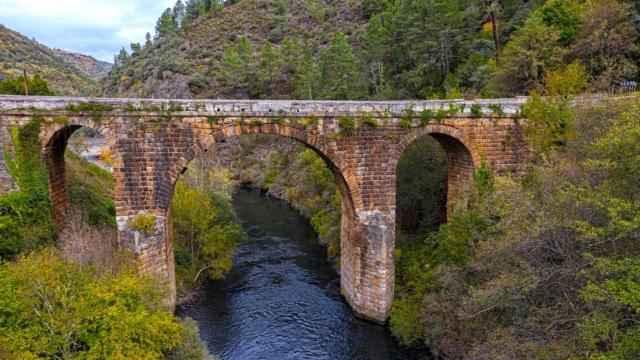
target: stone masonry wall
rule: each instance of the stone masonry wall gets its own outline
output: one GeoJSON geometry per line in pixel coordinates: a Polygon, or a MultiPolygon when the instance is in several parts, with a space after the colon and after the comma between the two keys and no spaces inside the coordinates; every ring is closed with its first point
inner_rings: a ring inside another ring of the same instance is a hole
{"type": "Polygon", "coordinates": [[[43,153],[50,165],[52,201],[59,217],[63,217],[65,204],[64,176],[62,159],[68,131],[80,126],[93,127],[107,138],[113,157],[116,207],[120,246],[134,251],[142,273],[158,273],[168,281],[172,297],[175,292],[170,207],[174,184],[191,160],[215,144],[244,134],[264,133],[293,138],[316,150],[334,170],[343,199],[341,235],[341,286],[343,295],[359,316],[381,323],[386,320],[393,300],[396,190],[396,165],[405,148],[420,136],[433,136],[446,150],[449,166],[448,214],[453,213],[459,204],[464,205],[465,185],[472,180],[474,172],[482,163],[497,172],[521,172],[528,160],[528,146],[520,131],[519,108],[524,99],[483,100],[478,102],[488,114],[488,104],[500,104],[505,114],[475,118],[469,113],[471,102],[458,101],[400,102],[198,101],[167,101],[161,100],[0,97],[0,127],[30,118],[35,108],[43,118],[41,136],[43,153]],[[440,121],[433,120],[425,125],[420,123],[419,114],[422,109],[447,109],[450,103],[459,108],[463,104],[467,111],[440,121]],[[154,231],[147,235],[131,227],[137,216],[152,216],[155,221],[154,231]],[[357,122],[356,130],[346,135],[339,125],[346,116],[357,122]],[[364,115],[374,118],[380,125],[375,127],[361,123],[364,115]],[[409,107],[415,116],[407,117],[409,107]],[[72,108],[68,104],[84,104],[72,108]]]}
{"type": "Polygon", "coordinates": [[[4,126],[0,122],[0,144],[4,145],[0,150],[1,151],[0,156],[4,161],[0,161],[0,193],[6,193],[17,189],[17,187],[10,175],[7,167],[6,162],[5,156],[12,154],[13,150],[13,146],[10,135],[10,130],[8,126],[4,126]]]}

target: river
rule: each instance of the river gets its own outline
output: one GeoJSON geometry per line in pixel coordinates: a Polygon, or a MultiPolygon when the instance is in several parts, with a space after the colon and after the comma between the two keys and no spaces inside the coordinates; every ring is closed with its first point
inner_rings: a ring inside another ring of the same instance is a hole
{"type": "Polygon", "coordinates": [[[223,360],[282,359],[360,359],[364,360],[425,359],[428,355],[412,353],[398,346],[386,328],[356,318],[340,294],[339,277],[325,259],[325,255],[309,222],[288,205],[280,201],[268,198],[255,191],[241,190],[234,196],[234,206],[249,239],[238,247],[234,260],[234,267],[224,280],[208,282],[200,299],[186,309],[179,312],[179,316],[189,316],[198,322],[202,337],[208,344],[210,352],[223,360]]]}

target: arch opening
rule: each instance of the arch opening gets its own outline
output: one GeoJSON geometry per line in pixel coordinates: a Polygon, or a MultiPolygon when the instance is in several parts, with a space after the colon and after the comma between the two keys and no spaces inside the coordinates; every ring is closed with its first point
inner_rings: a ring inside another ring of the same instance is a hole
{"type": "Polygon", "coordinates": [[[115,212],[113,170],[111,164],[111,149],[106,138],[99,132],[87,126],[79,125],[66,125],[53,133],[44,147],[43,156],[47,166],[49,177],[49,191],[52,214],[58,229],[58,247],[65,258],[81,263],[91,263],[101,266],[111,266],[117,246],[117,232],[115,212]]]}
{"type": "MultiPolygon", "coordinates": [[[[331,255],[336,255],[341,251],[340,233],[345,224],[355,219],[355,212],[350,190],[346,179],[334,161],[317,147],[296,137],[279,134],[259,133],[245,133],[228,130],[224,135],[217,135],[212,143],[202,147],[186,165],[187,171],[177,176],[167,211],[167,235],[174,254],[173,259],[168,259],[170,268],[175,269],[178,296],[180,296],[185,273],[194,278],[201,278],[202,274],[198,275],[202,267],[185,270],[185,264],[192,265],[194,260],[189,258],[189,254],[185,254],[184,229],[182,215],[176,212],[186,207],[182,198],[185,194],[196,195],[189,188],[203,188],[205,184],[218,196],[228,194],[228,187],[245,186],[259,188],[273,196],[290,201],[295,197],[305,195],[303,190],[289,188],[285,182],[295,175],[288,167],[294,161],[307,162],[306,166],[315,167],[321,177],[320,182],[327,182],[326,175],[330,176],[331,187],[324,183],[314,190],[323,193],[318,195],[319,202],[327,201],[327,194],[333,192],[331,200],[338,213],[335,226],[330,226],[337,232],[338,244],[324,243],[331,255]],[[202,174],[213,175],[213,185],[210,179],[203,178],[202,174]],[[321,162],[325,169],[317,168],[321,162]],[[225,184],[215,184],[216,180],[225,184]]],[[[308,217],[314,217],[307,209],[300,209],[308,217]]],[[[318,222],[326,221],[319,216],[314,219],[318,222]]]]}

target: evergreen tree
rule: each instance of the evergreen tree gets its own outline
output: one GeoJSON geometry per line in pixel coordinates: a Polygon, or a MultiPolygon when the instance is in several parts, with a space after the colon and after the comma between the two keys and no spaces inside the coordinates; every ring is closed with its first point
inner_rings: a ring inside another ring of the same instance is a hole
{"type": "Polygon", "coordinates": [[[288,37],[282,41],[281,55],[283,63],[283,72],[289,73],[293,73],[300,63],[303,55],[301,51],[301,46],[299,40],[288,37]]]}
{"type": "Polygon", "coordinates": [[[254,72],[254,67],[253,52],[247,38],[243,36],[239,38],[235,48],[230,48],[224,52],[220,62],[221,68],[221,79],[227,89],[232,90],[248,89],[250,79],[254,72]]]}
{"type": "Polygon", "coordinates": [[[314,58],[314,50],[312,46],[307,45],[304,51],[304,55],[300,62],[296,66],[293,81],[293,95],[296,99],[307,100],[318,99],[319,84],[321,75],[319,67],[314,58]]]}
{"type": "Polygon", "coordinates": [[[158,20],[156,26],[156,38],[160,38],[170,34],[176,33],[178,26],[173,16],[173,12],[171,8],[167,8],[162,14],[158,20]]]}
{"type": "Polygon", "coordinates": [[[274,49],[270,42],[265,41],[260,52],[260,68],[259,66],[261,80],[273,83],[276,79],[276,77],[280,75],[282,71],[282,59],[277,49],[274,49]]]}
{"type": "Polygon", "coordinates": [[[131,43],[130,46],[132,53],[132,55],[141,53],[142,47],[140,44],[141,43],[131,43]]]}
{"type": "Polygon", "coordinates": [[[321,97],[327,99],[337,99],[341,100],[361,98],[364,94],[361,84],[358,60],[353,53],[352,48],[344,34],[337,32],[334,37],[330,47],[322,52],[320,58],[320,71],[322,76],[321,87],[322,90],[321,97]]]}
{"type": "Polygon", "coordinates": [[[148,31],[145,36],[145,41],[144,48],[150,48],[148,47],[152,46],[152,40],[151,35],[148,31]]]}
{"type": "Polygon", "coordinates": [[[177,0],[172,10],[172,17],[173,21],[176,25],[176,29],[182,27],[183,20],[185,17],[185,6],[182,0],[177,0]]]}

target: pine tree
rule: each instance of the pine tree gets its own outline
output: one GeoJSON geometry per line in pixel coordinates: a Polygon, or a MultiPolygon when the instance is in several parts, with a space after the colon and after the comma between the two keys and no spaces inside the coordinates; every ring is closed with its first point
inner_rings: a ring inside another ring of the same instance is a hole
{"type": "Polygon", "coordinates": [[[321,86],[322,92],[320,96],[327,99],[356,99],[361,98],[364,94],[360,77],[358,60],[353,53],[352,48],[344,34],[337,32],[334,37],[330,47],[322,52],[320,58],[320,68],[322,76],[321,86]]]}
{"type": "Polygon", "coordinates": [[[221,68],[221,80],[229,90],[238,90],[248,88],[250,79],[254,71],[254,67],[253,52],[247,38],[243,36],[239,38],[235,48],[228,49],[224,52],[220,62],[221,68]]]}
{"type": "Polygon", "coordinates": [[[282,61],[280,53],[272,47],[271,43],[267,41],[263,45],[261,49],[260,58],[259,71],[260,69],[260,77],[262,80],[271,84],[276,80],[276,76],[280,75],[282,71],[282,61]]]}
{"type": "Polygon", "coordinates": [[[170,34],[174,34],[177,30],[178,26],[173,17],[173,12],[171,8],[167,8],[162,14],[158,20],[156,26],[156,38],[160,38],[170,34]]]}
{"type": "Polygon", "coordinates": [[[312,46],[307,45],[304,51],[304,55],[301,61],[296,66],[296,67],[293,79],[293,96],[298,99],[305,100],[310,100],[317,99],[318,97],[319,84],[321,75],[319,67],[314,58],[314,50],[312,46]]]}
{"type": "Polygon", "coordinates": [[[185,6],[182,0],[177,0],[172,10],[172,17],[173,21],[176,25],[176,28],[181,28],[182,26],[183,21],[185,17],[185,6]]]}
{"type": "Polygon", "coordinates": [[[145,41],[144,48],[150,48],[148,47],[152,46],[152,40],[151,35],[148,31],[145,36],[145,41]]]}

